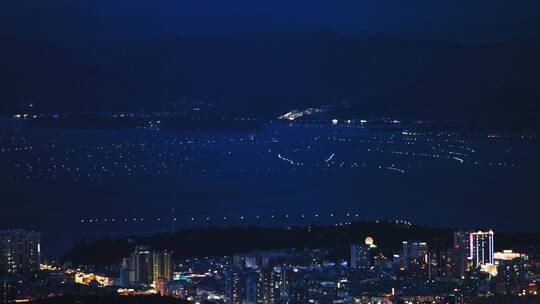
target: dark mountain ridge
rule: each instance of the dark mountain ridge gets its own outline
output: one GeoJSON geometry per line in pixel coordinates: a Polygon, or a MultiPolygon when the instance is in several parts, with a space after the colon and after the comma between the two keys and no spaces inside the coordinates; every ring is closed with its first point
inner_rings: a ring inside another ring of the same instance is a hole
{"type": "MultiPolygon", "coordinates": [[[[61,260],[83,265],[95,265],[104,267],[118,262],[132,251],[135,245],[148,245],[155,249],[164,250],[173,250],[176,258],[183,258],[207,256],[221,256],[258,250],[267,250],[287,248],[303,249],[310,248],[326,248],[333,249],[335,258],[348,259],[350,252],[350,243],[362,243],[367,236],[373,237],[376,243],[385,255],[390,256],[401,249],[402,241],[407,240],[428,241],[432,249],[443,250],[449,249],[452,245],[453,235],[453,229],[423,227],[424,226],[408,226],[387,222],[354,222],[350,225],[338,226],[326,226],[322,225],[307,227],[273,228],[255,227],[229,227],[225,228],[211,227],[179,230],[174,233],[163,233],[150,236],[132,236],[114,239],[103,239],[79,243],[63,256],[61,260]]],[[[540,239],[540,234],[515,234],[497,233],[496,250],[524,248],[538,246],[540,239]]]]}
{"type": "MultiPolygon", "coordinates": [[[[206,100],[223,104],[232,111],[278,113],[293,107],[347,102],[351,107],[350,113],[367,116],[386,115],[419,118],[444,117],[450,118],[534,116],[538,111],[537,101],[540,95],[537,85],[540,79],[540,40],[531,34],[508,40],[469,43],[448,41],[443,38],[409,38],[405,35],[379,35],[385,31],[340,31],[319,22],[298,22],[283,16],[253,15],[158,15],[154,10],[137,10],[118,15],[101,14],[86,7],[56,1],[55,5],[5,4],[7,8],[0,16],[0,112],[23,111],[25,103],[35,103],[41,111],[71,112],[75,111],[156,110],[173,101],[185,98],[206,100]]],[[[538,17],[521,21],[527,24],[538,22],[538,17]]]]}

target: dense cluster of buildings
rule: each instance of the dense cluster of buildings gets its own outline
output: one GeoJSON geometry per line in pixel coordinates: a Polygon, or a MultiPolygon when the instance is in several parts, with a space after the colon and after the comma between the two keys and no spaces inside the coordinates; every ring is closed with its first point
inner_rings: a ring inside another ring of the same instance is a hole
{"type": "Polygon", "coordinates": [[[519,297],[536,297],[539,291],[537,286],[540,282],[540,251],[531,250],[527,255],[509,250],[495,252],[495,235],[493,231],[456,231],[451,246],[444,242],[415,240],[403,240],[398,251],[391,255],[370,236],[362,242],[351,244],[348,258],[336,254],[336,248],[299,250],[289,249],[250,252],[222,257],[198,257],[181,260],[173,260],[173,252],[153,249],[147,246],[136,246],[131,254],[118,264],[99,270],[90,265],[77,267],[67,264],[39,263],[39,235],[33,232],[17,231],[0,232],[1,266],[4,278],[0,285],[0,303],[13,303],[45,296],[70,293],[85,294],[89,293],[133,295],[158,294],[186,299],[194,303],[248,304],[301,303],[473,303],[478,299],[507,295],[519,297]],[[33,278],[25,281],[29,274],[33,278]],[[16,277],[16,281],[6,279],[16,277]]]}
{"type": "Polygon", "coordinates": [[[468,303],[474,299],[496,295],[536,296],[538,292],[537,285],[540,281],[540,256],[533,252],[531,257],[508,250],[495,252],[494,231],[485,231],[455,231],[452,245],[447,247],[445,242],[408,240],[402,242],[401,250],[390,256],[386,256],[383,249],[376,245],[373,237],[366,237],[363,243],[350,244],[350,259],[332,258],[331,249],[278,250],[250,252],[229,257],[199,258],[177,261],[171,278],[158,284],[154,281],[155,291],[161,294],[185,298],[197,303],[257,304],[284,303],[468,303]]]}
{"type": "Polygon", "coordinates": [[[165,284],[172,279],[173,264],[172,261],[172,252],[168,251],[156,251],[147,246],[136,246],[134,251],[129,258],[124,258],[121,264],[118,285],[122,287],[133,287],[137,288],[154,287],[158,290],[162,290],[165,284]]]}

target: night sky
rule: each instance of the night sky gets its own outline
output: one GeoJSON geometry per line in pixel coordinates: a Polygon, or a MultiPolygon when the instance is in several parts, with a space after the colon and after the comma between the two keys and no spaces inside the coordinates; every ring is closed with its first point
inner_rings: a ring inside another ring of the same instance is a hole
{"type": "Polygon", "coordinates": [[[2,1],[0,35],[3,46],[0,50],[0,85],[1,111],[16,111],[29,101],[48,111],[92,111],[156,109],[171,101],[183,98],[200,98],[219,102],[229,107],[255,111],[268,108],[278,112],[299,104],[331,104],[348,100],[364,113],[376,115],[470,117],[469,112],[518,117],[538,110],[535,102],[539,96],[536,84],[539,80],[538,37],[540,26],[540,5],[535,1],[341,1],[337,4],[326,1],[182,1],[54,1],[2,1]]]}
{"type": "MultiPolygon", "coordinates": [[[[257,26],[266,26],[266,30],[322,30],[349,33],[376,34],[395,34],[420,37],[433,37],[463,40],[497,40],[538,35],[538,28],[530,26],[538,22],[540,10],[536,1],[507,1],[503,0],[481,1],[395,1],[353,1],[347,0],[336,3],[325,1],[266,1],[262,2],[244,1],[159,1],[116,1],[112,3],[108,1],[55,1],[3,1],[2,15],[23,17],[27,11],[38,10],[43,13],[42,17],[46,19],[48,13],[70,14],[74,20],[77,14],[94,14],[101,17],[137,18],[147,30],[143,34],[157,36],[165,32],[174,33],[196,34],[205,30],[195,26],[184,28],[160,28],[159,24],[185,18],[215,18],[204,23],[208,27],[220,31],[222,18],[248,22],[236,27],[237,32],[257,32],[257,26]],[[286,24],[293,27],[287,29],[286,24]],[[278,27],[281,22],[283,27],[278,27]]],[[[25,27],[24,20],[20,20],[19,28],[25,27]]]]}

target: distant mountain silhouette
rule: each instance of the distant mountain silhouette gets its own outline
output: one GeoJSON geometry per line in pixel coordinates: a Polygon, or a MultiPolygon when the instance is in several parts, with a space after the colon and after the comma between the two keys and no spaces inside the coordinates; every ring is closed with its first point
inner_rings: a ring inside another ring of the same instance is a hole
{"type": "MultiPolygon", "coordinates": [[[[437,228],[418,226],[407,227],[388,222],[354,222],[350,225],[340,226],[328,226],[318,225],[307,227],[275,228],[251,227],[228,227],[224,228],[212,227],[179,230],[174,233],[165,233],[148,236],[132,236],[114,239],[108,238],[78,243],[60,259],[72,262],[76,265],[95,265],[99,267],[104,267],[118,262],[132,251],[135,245],[148,245],[155,249],[166,250],[172,250],[176,258],[188,258],[198,256],[222,256],[248,252],[256,250],[267,250],[287,248],[303,249],[308,248],[329,248],[334,250],[334,258],[348,259],[350,252],[350,244],[361,242],[368,236],[372,236],[377,242],[381,251],[387,256],[399,251],[403,240],[409,240],[413,239],[427,241],[433,249],[446,250],[452,246],[453,229],[437,228]]],[[[496,250],[501,250],[507,248],[532,249],[537,246],[540,234],[531,233],[511,234],[497,232],[496,250]]]]}
{"type": "Polygon", "coordinates": [[[169,29],[171,20],[165,22],[141,20],[147,16],[108,17],[75,8],[49,9],[42,8],[2,17],[0,21],[0,66],[0,112],[17,110],[30,101],[47,111],[94,111],[160,109],[163,105],[182,98],[206,99],[224,105],[232,110],[262,112],[273,115],[289,108],[309,105],[346,103],[352,107],[349,113],[368,116],[385,115],[421,118],[440,117],[451,118],[532,116],[538,112],[540,69],[540,39],[526,39],[501,42],[461,43],[430,39],[409,39],[380,35],[373,36],[340,34],[322,31],[315,25],[300,25],[296,30],[285,31],[291,24],[269,19],[256,21],[250,17],[217,19],[210,22],[204,18],[187,17],[176,20],[174,31],[169,29]],[[200,27],[199,35],[178,35],[180,27],[200,27]],[[253,33],[246,29],[246,24],[253,26],[253,33]]]}

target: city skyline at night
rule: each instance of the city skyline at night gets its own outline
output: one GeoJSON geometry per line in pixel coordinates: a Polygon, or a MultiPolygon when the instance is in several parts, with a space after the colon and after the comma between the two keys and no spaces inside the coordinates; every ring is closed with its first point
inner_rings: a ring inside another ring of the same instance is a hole
{"type": "Polygon", "coordinates": [[[391,0],[295,1],[142,0],[132,1],[9,0],[0,2],[0,304],[124,303],[257,304],[530,304],[540,300],[540,189],[538,183],[540,144],[540,4],[535,0],[485,0],[395,1],[391,0]]]}

